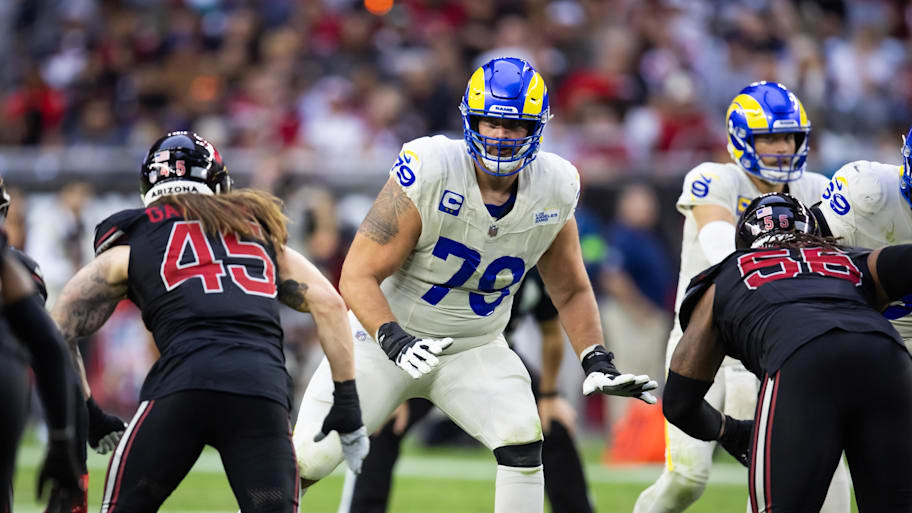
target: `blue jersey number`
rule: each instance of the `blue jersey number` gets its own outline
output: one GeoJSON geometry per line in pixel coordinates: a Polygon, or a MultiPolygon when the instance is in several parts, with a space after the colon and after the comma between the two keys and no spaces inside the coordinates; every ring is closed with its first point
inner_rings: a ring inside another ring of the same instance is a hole
{"type": "Polygon", "coordinates": [[[883,312],[883,316],[890,320],[895,320],[905,316],[912,312],[912,293],[902,298],[894,304],[889,305],[883,312]]]}
{"type": "MultiPolygon", "coordinates": [[[[485,295],[473,292],[469,296],[470,307],[478,316],[487,316],[493,313],[496,308],[509,293],[509,288],[522,280],[525,270],[525,262],[518,257],[502,256],[491,262],[483,272],[479,282],[479,290],[486,292],[500,292],[499,296],[493,301],[489,303],[485,300],[485,295]],[[499,273],[505,270],[510,270],[513,280],[507,285],[501,288],[495,288],[494,284],[499,273]]],[[[463,263],[454,275],[443,284],[434,284],[421,298],[434,306],[438,304],[452,288],[461,286],[476,272],[481,260],[480,253],[454,240],[441,236],[431,253],[436,257],[445,260],[451,255],[462,259],[463,263]]]]}

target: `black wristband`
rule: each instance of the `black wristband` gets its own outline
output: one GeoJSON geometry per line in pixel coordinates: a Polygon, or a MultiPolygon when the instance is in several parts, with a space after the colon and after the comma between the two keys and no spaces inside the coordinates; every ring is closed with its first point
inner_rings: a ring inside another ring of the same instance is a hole
{"type": "Polygon", "coordinates": [[[593,372],[601,372],[613,376],[620,374],[613,363],[614,356],[612,352],[607,351],[605,347],[601,345],[596,345],[581,361],[584,372],[587,375],[593,372]]]}
{"type": "Polygon", "coordinates": [[[357,402],[358,398],[356,383],[354,379],[343,381],[342,382],[334,381],[334,392],[333,394],[336,401],[342,400],[343,401],[352,401],[357,402]]]}
{"type": "Polygon", "coordinates": [[[104,413],[103,411],[91,395],[86,401],[86,405],[88,412],[89,419],[90,423],[93,423],[100,418],[104,418],[104,413]]]}
{"type": "Polygon", "coordinates": [[[378,329],[377,339],[382,348],[391,360],[395,361],[403,348],[417,338],[409,334],[399,326],[397,322],[392,321],[384,324],[378,329]]]}
{"type": "Polygon", "coordinates": [[[553,398],[561,396],[560,395],[559,391],[555,389],[555,390],[539,392],[538,397],[541,399],[546,399],[553,398]]]}
{"type": "Polygon", "coordinates": [[[363,424],[359,400],[354,379],[341,382],[334,381],[334,401],[329,413],[324,421],[323,432],[327,434],[330,430],[335,429],[341,434],[350,432],[356,430],[363,424]]]}

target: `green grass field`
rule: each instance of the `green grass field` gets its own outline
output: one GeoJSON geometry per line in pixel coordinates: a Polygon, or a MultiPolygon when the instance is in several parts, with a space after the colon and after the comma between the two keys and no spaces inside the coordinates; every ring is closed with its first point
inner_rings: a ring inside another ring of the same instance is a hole
{"type": "MultiPolygon", "coordinates": [[[[396,470],[397,476],[390,513],[490,513],[493,508],[495,463],[492,455],[482,448],[425,448],[408,443],[396,470]]],[[[608,467],[599,463],[600,442],[593,440],[583,443],[583,453],[592,497],[599,513],[630,512],[639,493],[661,473],[661,465],[608,467]]],[[[161,511],[178,513],[193,512],[237,512],[237,505],[224,474],[218,454],[208,447],[189,475],[163,505],[161,511]]],[[[747,498],[746,470],[725,455],[715,465],[709,487],[704,495],[688,512],[744,512],[747,498]]],[[[43,446],[29,439],[20,450],[15,487],[15,511],[19,513],[43,512],[43,506],[34,500],[37,468],[43,457],[43,446]]],[[[343,482],[341,466],[334,474],[312,487],[302,498],[301,511],[305,513],[336,513],[343,482]]],[[[89,463],[90,472],[89,511],[99,511],[107,457],[90,452],[89,463]]]]}

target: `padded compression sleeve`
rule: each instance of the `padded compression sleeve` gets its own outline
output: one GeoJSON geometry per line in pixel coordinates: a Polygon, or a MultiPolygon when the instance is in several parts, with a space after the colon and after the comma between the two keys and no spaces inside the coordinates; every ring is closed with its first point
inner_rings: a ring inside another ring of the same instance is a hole
{"type": "Polygon", "coordinates": [[[898,300],[912,293],[912,274],[908,269],[908,264],[912,259],[912,244],[902,244],[893,246],[884,247],[879,253],[876,264],[879,281],[881,286],[886,293],[890,301],[898,300]]]}
{"type": "Polygon", "coordinates": [[[698,238],[702,251],[712,266],[717,264],[735,250],[735,227],[731,223],[724,221],[713,221],[703,226],[698,233],[698,238]]]}
{"type": "Polygon", "coordinates": [[[669,369],[663,396],[663,413],[668,421],[690,436],[700,440],[709,441],[717,440],[721,430],[723,415],[702,398],[712,385],[711,381],[703,381],[683,376],[669,369]]]}
{"type": "Polygon", "coordinates": [[[61,334],[43,306],[43,301],[37,293],[26,297],[4,307],[4,313],[15,335],[29,350],[32,356],[31,365],[35,372],[37,385],[45,410],[49,426],[55,430],[72,428],[70,402],[72,378],[71,374],[72,364],[61,334]]]}

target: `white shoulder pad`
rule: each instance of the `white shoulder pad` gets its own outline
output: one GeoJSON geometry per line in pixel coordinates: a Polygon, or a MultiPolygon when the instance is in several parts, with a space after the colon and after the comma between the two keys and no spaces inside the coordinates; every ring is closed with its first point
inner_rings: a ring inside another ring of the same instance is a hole
{"type": "Polygon", "coordinates": [[[422,212],[422,197],[435,194],[439,184],[445,179],[446,166],[441,164],[445,159],[459,157],[460,148],[465,148],[459,141],[451,140],[443,136],[417,138],[404,144],[389,172],[390,177],[400,185],[418,209],[422,212]]]}
{"type": "Polygon", "coordinates": [[[684,179],[682,191],[676,205],[679,211],[683,213],[694,206],[703,205],[719,205],[729,209],[735,202],[734,197],[737,193],[732,176],[733,169],[726,164],[706,162],[697,166],[687,173],[684,179]]]}
{"type": "MultiPolygon", "coordinates": [[[[823,201],[832,202],[831,208],[838,214],[842,211],[853,207],[866,214],[873,214],[882,210],[887,200],[887,188],[889,183],[898,181],[898,170],[895,178],[890,181],[890,175],[894,174],[890,168],[898,169],[898,166],[891,166],[869,161],[856,161],[845,165],[835,173],[822,197],[823,201]],[[847,202],[842,202],[840,196],[845,198],[847,202]]],[[[894,183],[897,188],[899,183],[894,183]]]]}
{"type": "Polygon", "coordinates": [[[561,209],[567,213],[567,219],[574,212],[580,195],[580,179],[578,170],[571,162],[553,153],[541,151],[537,158],[539,164],[542,168],[542,176],[547,178],[548,183],[547,190],[552,197],[556,197],[560,205],[569,205],[569,209],[561,209]]]}

